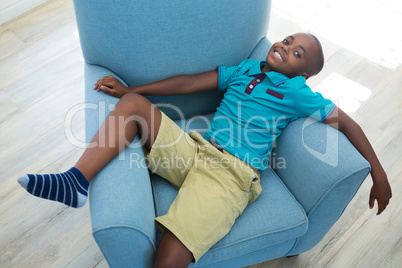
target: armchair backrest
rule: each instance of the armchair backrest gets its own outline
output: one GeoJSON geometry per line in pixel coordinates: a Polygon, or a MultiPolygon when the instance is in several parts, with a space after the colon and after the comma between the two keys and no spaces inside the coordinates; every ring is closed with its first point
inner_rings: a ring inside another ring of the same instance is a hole
{"type": "Polygon", "coordinates": [[[181,74],[192,74],[215,69],[219,65],[236,65],[249,56],[258,42],[267,34],[270,10],[270,0],[195,0],[189,1],[173,0],[74,0],[74,4],[82,49],[85,61],[90,64],[101,65],[119,75],[129,86],[133,86],[154,81],[181,74]]]}

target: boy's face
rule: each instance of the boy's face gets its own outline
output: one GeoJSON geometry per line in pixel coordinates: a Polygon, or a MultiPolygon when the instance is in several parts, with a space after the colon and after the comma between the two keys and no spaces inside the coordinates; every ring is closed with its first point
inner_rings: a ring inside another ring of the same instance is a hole
{"type": "Polygon", "coordinates": [[[286,37],[283,41],[274,43],[271,48],[266,58],[267,65],[261,70],[264,72],[271,71],[275,71],[283,74],[290,78],[297,76],[303,76],[307,79],[316,73],[317,60],[320,55],[320,50],[315,40],[311,35],[303,33],[299,33],[286,37]]]}

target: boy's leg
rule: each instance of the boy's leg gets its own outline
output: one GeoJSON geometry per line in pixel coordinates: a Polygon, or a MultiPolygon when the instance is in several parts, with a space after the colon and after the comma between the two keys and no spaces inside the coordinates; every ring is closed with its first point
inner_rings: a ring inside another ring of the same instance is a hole
{"type": "Polygon", "coordinates": [[[28,174],[19,178],[18,181],[27,191],[36,196],[47,199],[60,202],[73,207],[82,207],[86,202],[89,183],[95,175],[132,142],[137,134],[143,135],[142,140],[146,148],[150,150],[158,132],[161,120],[161,112],[148,100],[144,97],[133,93],[124,95],[114,109],[107,118],[75,166],[75,167],[64,173],[57,174],[37,175],[28,174]]]}
{"type": "MultiPolygon", "coordinates": [[[[151,151],[146,152],[148,167],[152,172],[157,174],[171,183],[177,189],[181,188],[194,164],[198,150],[198,143],[187,133],[182,129],[173,121],[165,115],[163,113],[157,137],[151,151]]],[[[163,234],[158,247],[156,256],[155,267],[187,267],[194,258],[191,252],[171,231],[166,229],[163,234]]]]}
{"type": "Polygon", "coordinates": [[[89,181],[123,150],[131,144],[137,134],[141,135],[141,141],[144,142],[146,149],[150,151],[154,141],[158,133],[161,120],[161,111],[147,99],[139,94],[132,93],[124,95],[113,110],[109,115],[99,130],[95,135],[88,147],[76,164],[75,167],[80,170],[88,181],[89,181]]]}
{"type": "Polygon", "coordinates": [[[168,230],[166,230],[163,235],[158,246],[156,258],[155,263],[155,267],[186,267],[190,264],[193,259],[193,255],[177,237],[173,233],[168,230]]]}
{"type": "MultiPolygon", "coordinates": [[[[184,256],[182,260],[186,260],[187,266],[190,259],[195,262],[204,254],[218,241],[228,233],[232,227],[236,218],[241,214],[249,202],[253,201],[260,193],[259,172],[225,151],[223,153],[219,151],[210,144],[198,133],[190,133],[190,136],[198,143],[196,160],[179,190],[178,194],[166,214],[156,218],[157,225],[162,230],[163,234],[157,254],[157,259],[164,256],[165,251],[173,256],[180,254],[184,256]]],[[[166,261],[174,267],[175,263],[172,259],[166,261]]]]}

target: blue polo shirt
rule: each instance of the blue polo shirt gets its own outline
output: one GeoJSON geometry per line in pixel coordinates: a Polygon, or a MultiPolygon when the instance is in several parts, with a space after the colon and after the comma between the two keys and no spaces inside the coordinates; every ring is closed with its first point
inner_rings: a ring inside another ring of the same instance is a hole
{"type": "Polygon", "coordinates": [[[261,70],[267,62],[248,59],[236,66],[230,67],[219,66],[218,90],[226,91],[205,135],[206,138],[214,140],[228,152],[256,168],[262,170],[266,169],[269,164],[269,157],[274,142],[289,122],[301,117],[311,117],[320,121],[325,120],[336,105],[330,100],[325,98],[319,93],[315,93],[306,84],[305,77],[299,76],[290,79],[284,75],[276,72],[261,73],[261,70]]]}

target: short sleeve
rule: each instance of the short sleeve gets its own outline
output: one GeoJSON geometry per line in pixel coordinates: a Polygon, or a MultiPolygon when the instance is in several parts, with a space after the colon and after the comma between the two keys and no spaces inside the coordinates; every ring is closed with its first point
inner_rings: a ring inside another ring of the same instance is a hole
{"type": "Polygon", "coordinates": [[[243,72],[245,66],[249,60],[242,61],[239,65],[230,67],[222,66],[218,66],[217,71],[218,69],[218,90],[221,91],[226,91],[229,86],[233,78],[244,74],[244,70],[243,72]]]}
{"type": "Polygon", "coordinates": [[[331,113],[335,109],[335,104],[330,100],[323,97],[320,93],[314,92],[305,84],[301,90],[296,106],[300,117],[311,117],[316,120],[321,121],[325,120],[331,113]]]}

